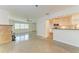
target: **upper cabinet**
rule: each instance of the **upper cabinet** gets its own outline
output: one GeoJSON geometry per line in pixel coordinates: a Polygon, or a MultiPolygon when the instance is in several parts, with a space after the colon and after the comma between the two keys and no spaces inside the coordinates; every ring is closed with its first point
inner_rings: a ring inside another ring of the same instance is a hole
{"type": "Polygon", "coordinates": [[[65,17],[57,18],[53,19],[53,24],[58,23],[60,26],[65,25],[71,25],[71,16],[67,16],[65,17]]]}
{"type": "Polygon", "coordinates": [[[51,23],[53,27],[55,27],[63,29],[79,29],[79,13],[77,13],[67,16],[60,17],[51,19],[48,21],[50,21],[50,25],[51,23]],[[58,24],[56,27],[55,24],[58,24]]]}
{"type": "Polygon", "coordinates": [[[65,16],[63,17],[55,18],[51,19],[51,20],[53,27],[54,27],[57,28],[55,27],[60,28],[71,28],[72,24],[72,19],[71,21],[72,17],[73,16],[65,16]],[[59,24],[57,26],[53,26],[56,24],[59,24]]]}
{"type": "Polygon", "coordinates": [[[79,14],[73,14],[72,17],[72,24],[79,24],[79,14]]]}

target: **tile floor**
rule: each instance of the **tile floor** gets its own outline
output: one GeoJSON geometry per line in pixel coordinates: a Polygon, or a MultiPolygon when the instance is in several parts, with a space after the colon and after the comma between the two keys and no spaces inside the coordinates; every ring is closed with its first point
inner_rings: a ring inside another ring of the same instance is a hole
{"type": "MultiPolygon", "coordinates": [[[[0,53],[63,53],[76,52],[76,50],[71,51],[65,48],[64,48],[66,45],[64,47],[62,46],[60,45],[62,44],[58,45],[60,44],[56,45],[58,44],[54,44],[58,42],[54,42],[53,40],[49,40],[43,39],[43,38],[36,35],[35,32],[31,32],[31,33],[24,34],[16,35],[16,41],[12,42],[6,44],[0,45],[0,53]]],[[[73,49],[71,48],[70,48],[71,50],[73,49]]],[[[77,51],[78,53],[79,51],[79,50],[77,51]]],[[[79,49],[78,47],[77,49],[79,49]]]]}

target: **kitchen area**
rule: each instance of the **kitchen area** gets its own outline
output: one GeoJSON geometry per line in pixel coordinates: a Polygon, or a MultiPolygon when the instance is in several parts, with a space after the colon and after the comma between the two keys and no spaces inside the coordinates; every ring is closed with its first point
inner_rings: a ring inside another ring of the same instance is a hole
{"type": "Polygon", "coordinates": [[[50,36],[51,34],[49,33],[53,33],[52,34],[53,39],[52,37],[53,40],[61,42],[72,46],[79,47],[79,14],[77,13],[70,15],[61,17],[53,18],[54,19],[49,19],[48,23],[49,21],[48,25],[49,24],[48,32],[48,36],[50,36]]]}

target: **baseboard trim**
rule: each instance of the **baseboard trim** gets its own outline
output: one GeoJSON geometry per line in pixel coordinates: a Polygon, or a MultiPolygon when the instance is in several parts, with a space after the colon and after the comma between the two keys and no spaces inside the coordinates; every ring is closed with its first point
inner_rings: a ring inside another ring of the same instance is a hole
{"type": "Polygon", "coordinates": [[[70,47],[70,46],[75,48],[79,48],[79,47],[72,45],[62,42],[55,40],[54,41],[56,44],[57,42],[59,46],[60,45],[64,46],[65,45],[70,47]]]}

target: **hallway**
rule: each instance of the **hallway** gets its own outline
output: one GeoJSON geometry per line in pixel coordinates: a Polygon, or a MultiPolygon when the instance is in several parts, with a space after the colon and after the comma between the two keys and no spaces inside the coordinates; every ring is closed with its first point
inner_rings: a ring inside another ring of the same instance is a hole
{"type": "MultiPolygon", "coordinates": [[[[53,43],[55,42],[51,41],[49,41],[42,38],[36,35],[35,32],[30,32],[32,33],[28,33],[25,35],[30,35],[25,38],[24,39],[23,41],[23,37],[22,40],[20,40],[13,42],[2,45],[0,45],[0,52],[3,53],[7,53],[5,52],[10,53],[66,53],[71,52],[66,49],[60,46],[58,45],[60,44],[56,45],[58,44],[54,44],[58,42],[53,43]],[[26,39],[26,40],[25,41],[25,39],[26,39]]],[[[20,37],[21,37],[22,36],[17,36],[20,37]]],[[[17,39],[16,38],[16,40],[17,40],[17,39]]],[[[64,47],[65,47],[65,46],[64,45],[64,47]]],[[[74,51],[73,50],[73,52],[74,52],[74,51]]],[[[20,39],[21,39],[21,38],[20,38],[20,39]]]]}

